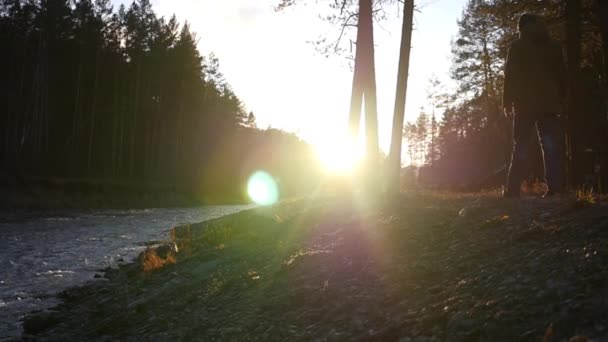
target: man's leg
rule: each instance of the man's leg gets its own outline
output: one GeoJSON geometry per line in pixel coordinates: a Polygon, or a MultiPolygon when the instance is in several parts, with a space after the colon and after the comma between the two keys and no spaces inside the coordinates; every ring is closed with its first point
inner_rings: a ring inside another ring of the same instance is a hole
{"type": "Polygon", "coordinates": [[[508,175],[505,196],[519,196],[521,184],[525,176],[527,158],[530,144],[532,140],[534,127],[534,120],[529,117],[532,115],[518,115],[516,114],[513,119],[513,146],[510,166],[508,175]]]}
{"type": "Polygon", "coordinates": [[[563,139],[561,132],[561,124],[559,118],[552,116],[538,120],[537,125],[538,134],[543,155],[543,159],[545,172],[545,179],[548,189],[548,194],[562,191],[562,169],[561,165],[562,161],[563,139]]]}

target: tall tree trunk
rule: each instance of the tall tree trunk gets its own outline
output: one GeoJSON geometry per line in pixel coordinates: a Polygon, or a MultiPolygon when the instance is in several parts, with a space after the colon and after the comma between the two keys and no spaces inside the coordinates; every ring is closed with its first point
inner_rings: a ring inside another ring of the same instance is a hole
{"type": "MultiPolygon", "coordinates": [[[[350,138],[356,141],[359,135],[359,129],[361,121],[361,113],[363,101],[363,67],[364,59],[363,44],[364,36],[362,26],[361,16],[359,16],[357,32],[355,57],[353,78],[351,98],[349,124],[350,134],[350,138]]],[[[361,0],[360,0],[360,9],[363,5],[361,0]]]]}
{"type": "MultiPolygon", "coordinates": [[[[49,69],[48,60],[46,57],[42,62],[42,75],[40,104],[41,108],[40,128],[39,133],[37,151],[37,160],[41,162],[43,154],[46,157],[48,151],[49,135],[49,86],[48,88],[49,80],[49,69]]],[[[49,172],[49,165],[45,165],[45,169],[41,172],[49,172]]]]}
{"type": "Polygon", "coordinates": [[[355,64],[352,87],[350,110],[349,123],[349,132],[350,138],[354,143],[357,139],[359,134],[359,130],[361,119],[361,111],[363,100],[363,91],[361,73],[361,67],[360,56],[361,52],[357,45],[357,49],[355,59],[355,64]]]}
{"type": "MultiPolygon", "coordinates": [[[[604,60],[604,68],[603,81],[605,101],[605,108],[608,107],[608,1],[602,0],[597,0],[599,8],[598,13],[600,24],[602,40],[602,45],[604,60]]],[[[606,192],[608,189],[608,131],[607,123],[608,119],[608,113],[604,113],[604,140],[605,140],[600,149],[600,187],[599,192],[606,192]]]]}
{"type": "Polygon", "coordinates": [[[132,123],[131,127],[129,165],[129,171],[128,175],[131,179],[134,175],[135,167],[137,159],[137,151],[136,147],[136,143],[138,138],[138,133],[137,118],[139,114],[139,110],[141,107],[139,102],[139,98],[141,83],[141,58],[138,58],[136,62],[136,77],[135,88],[134,103],[132,115],[132,123]]]}
{"type": "Polygon", "coordinates": [[[24,117],[27,112],[27,105],[28,91],[26,85],[26,75],[28,71],[28,67],[27,63],[28,57],[27,49],[29,42],[28,43],[28,36],[24,41],[22,57],[19,91],[19,101],[14,114],[14,129],[12,134],[13,138],[13,147],[12,151],[14,168],[16,168],[15,172],[19,173],[21,152],[21,143],[25,137],[21,134],[22,130],[22,125],[25,125],[25,121],[24,117]],[[23,113],[18,113],[20,109],[23,113]]]}
{"type": "Polygon", "coordinates": [[[180,85],[180,93],[179,97],[181,98],[178,104],[178,108],[175,117],[175,128],[174,135],[175,139],[174,148],[174,159],[172,165],[172,173],[173,179],[180,179],[181,176],[179,172],[182,171],[180,166],[182,165],[183,159],[181,158],[184,148],[184,142],[185,130],[182,129],[182,121],[184,113],[184,107],[183,94],[185,89],[183,80],[180,85]]]}
{"type": "Polygon", "coordinates": [[[582,183],[582,174],[580,158],[582,155],[580,140],[580,123],[578,109],[579,105],[578,96],[578,87],[580,62],[581,58],[581,0],[566,0],[565,7],[566,25],[568,73],[569,93],[567,134],[568,160],[568,183],[571,188],[575,188],[582,183]]]}
{"type": "Polygon", "coordinates": [[[394,110],[391,141],[388,163],[388,185],[387,189],[394,191],[399,191],[400,187],[400,179],[401,159],[403,135],[403,124],[405,112],[409,68],[411,45],[411,40],[413,24],[414,0],[405,0],[404,6],[400,55],[397,80],[395,104],[394,110]]]}
{"type": "Polygon", "coordinates": [[[379,146],[377,103],[377,94],[375,64],[374,49],[373,26],[373,0],[360,0],[364,5],[362,9],[360,7],[360,14],[361,26],[363,33],[365,57],[366,61],[364,65],[366,66],[365,71],[364,92],[365,114],[366,142],[366,156],[373,166],[378,160],[379,146]]]}
{"type": "Polygon", "coordinates": [[[80,166],[79,161],[77,157],[79,155],[78,144],[80,143],[79,139],[79,135],[80,127],[79,118],[81,114],[81,102],[80,104],[81,84],[84,65],[84,55],[82,51],[82,43],[80,43],[80,47],[81,53],[80,53],[77,77],[75,93],[75,98],[73,114],[72,121],[72,131],[70,145],[70,165],[72,170],[75,170],[77,166],[80,166]]]}
{"type": "Polygon", "coordinates": [[[359,14],[355,63],[351,100],[350,123],[350,128],[351,138],[356,139],[359,132],[359,126],[361,115],[361,108],[364,98],[365,102],[366,158],[373,163],[377,161],[378,155],[378,137],[377,104],[375,72],[374,48],[373,35],[373,23],[372,0],[359,0],[359,14]]]}
{"type": "Polygon", "coordinates": [[[118,143],[118,133],[119,121],[122,116],[122,112],[120,106],[119,94],[121,93],[117,79],[117,72],[113,72],[113,104],[112,108],[113,108],[111,115],[112,115],[112,136],[111,166],[111,173],[112,177],[116,177],[118,168],[118,159],[120,145],[119,147],[118,143]]]}
{"type": "Polygon", "coordinates": [[[437,123],[435,113],[433,108],[433,111],[431,121],[431,132],[430,149],[430,153],[429,155],[430,159],[430,163],[431,167],[434,163],[437,157],[435,151],[436,153],[436,143],[437,127],[437,123]]]}
{"type": "Polygon", "coordinates": [[[124,78],[125,71],[120,69],[116,69],[113,75],[114,103],[113,119],[112,146],[112,177],[117,179],[120,178],[123,168],[125,149],[125,140],[124,136],[125,128],[125,121],[128,115],[128,109],[125,98],[128,97],[130,88],[127,82],[121,82],[124,78]]]}
{"type": "Polygon", "coordinates": [[[603,76],[604,84],[608,86],[608,2],[603,0],[597,0],[598,6],[599,7],[598,14],[600,25],[601,34],[602,42],[602,48],[604,59],[604,72],[603,76]]]}
{"type": "Polygon", "coordinates": [[[97,106],[97,95],[99,79],[100,59],[100,53],[99,47],[96,54],[95,71],[94,82],[92,99],[91,112],[90,125],[88,146],[87,157],[87,169],[90,173],[92,164],[92,155],[93,145],[95,133],[95,126],[97,106]]]}
{"type": "Polygon", "coordinates": [[[47,89],[46,74],[47,48],[42,34],[38,44],[38,54],[36,63],[29,108],[29,113],[30,117],[26,118],[22,140],[23,143],[29,143],[29,147],[30,159],[28,168],[35,171],[40,174],[44,173],[39,164],[42,147],[42,142],[44,137],[46,118],[45,118],[47,106],[46,105],[48,87],[47,89]]]}
{"type": "MultiPolygon", "coordinates": [[[[18,113],[19,104],[22,100],[22,96],[21,91],[15,90],[12,98],[9,97],[5,103],[6,107],[6,111],[4,125],[4,139],[2,165],[6,168],[13,164],[12,159],[13,154],[11,148],[16,140],[13,129],[13,119],[18,113]]],[[[5,67],[10,76],[9,81],[5,84],[14,84],[16,89],[22,88],[23,84],[25,60],[25,54],[20,55],[18,48],[20,43],[25,47],[27,44],[27,39],[24,39],[20,42],[15,38],[16,32],[11,32],[12,38],[9,45],[12,47],[9,61],[8,65],[5,67]]]]}
{"type": "Polygon", "coordinates": [[[161,179],[162,175],[161,174],[162,145],[160,142],[165,141],[165,119],[162,113],[162,108],[164,97],[165,80],[163,78],[158,90],[159,98],[156,107],[156,120],[155,127],[154,131],[157,138],[155,142],[155,148],[151,156],[151,167],[153,170],[152,177],[156,179],[161,179]]]}

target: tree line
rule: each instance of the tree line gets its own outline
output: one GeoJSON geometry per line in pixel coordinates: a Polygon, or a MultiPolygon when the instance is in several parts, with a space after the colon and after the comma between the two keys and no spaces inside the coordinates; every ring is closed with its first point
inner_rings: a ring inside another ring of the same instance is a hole
{"type": "MultiPolygon", "coordinates": [[[[511,146],[511,123],[502,113],[502,92],[504,63],[509,45],[517,36],[517,21],[520,14],[527,12],[543,15],[553,38],[559,40],[564,48],[564,57],[567,62],[569,91],[562,117],[565,146],[564,156],[568,179],[564,180],[574,188],[586,184],[595,186],[608,184],[608,157],[606,153],[608,126],[605,87],[606,83],[605,66],[601,32],[600,1],[592,0],[511,1],[499,0],[469,0],[458,22],[458,32],[452,41],[452,58],[451,77],[458,86],[454,92],[439,91],[430,96],[428,108],[442,113],[442,118],[438,125],[436,152],[430,153],[431,145],[420,141],[427,138],[412,133],[412,128],[406,128],[404,135],[411,145],[417,146],[423,143],[426,147],[425,155],[436,154],[438,158],[414,159],[419,165],[432,163],[437,171],[462,170],[462,180],[482,177],[503,165],[508,165],[511,146]]],[[[530,152],[530,161],[536,161],[536,165],[531,165],[530,175],[542,178],[542,165],[540,157],[540,149],[537,144],[530,152]]],[[[424,113],[413,126],[420,130],[430,131],[430,125],[424,123],[424,113]]]]}
{"type": "Polygon", "coordinates": [[[202,56],[197,49],[197,39],[187,23],[182,24],[174,17],[159,17],[153,10],[149,0],[138,0],[114,10],[110,0],[1,0],[0,5],[0,46],[4,47],[0,59],[0,106],[1,110],[0,169],[3,174],[30,177],[83,178],[104,181],[109,180],[150,184],[166,184],[173,188],[210,194],[217,193],[240,195],[242,180],[255,169],[265,167],[281,179],[285,188],[292,192],[303,186],[301,179],[315,172],[310,161],[313,156],[310,146],[291,134],[272,129],[262,130],[256,128],[254,114],[245,111],[241,102],[219,71],[219,60],[212,55],[202,56]]]}

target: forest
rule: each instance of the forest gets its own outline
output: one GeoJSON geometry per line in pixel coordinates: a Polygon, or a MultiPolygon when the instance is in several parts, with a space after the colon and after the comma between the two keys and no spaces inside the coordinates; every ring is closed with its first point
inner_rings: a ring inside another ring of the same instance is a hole
{"type": "Polygon", "coordinates": [[[248,113],[221,73],[218,60],[214,55],[202,56],[197,49],[198,38],[187,23],[181,23],[175,18],[158,17],[149,0],[138,0],[115,9],[109,0],[39,0],[35,1],[3,0],[0,4],[0,74],[1,132],[0,147],[0,176],[10,183],[50,179],[70,179],[76,183],[99,184],[103,186],[185,192],[204,198],[231,201],[241,200],[242,184],[253,171],[263,168],[279,178],[284,195],[296,194],[314,184],[316,174],[311,147],[294,135],[275,129],[257,129],[253,112],[248,113]]]}
{"type": "MultiPolygon", "coordinates": [[[[0,151],[0,175],[9,181],[53,178],[81,180],[88,182],[220,194],[232,199],[240,196],[243,180],[257,168],[269,169],[281,182],[287,194],[310,191],[318,180],[312,149],[295,135],[276,130],[256,128],[254,112],[248,113],[221,73],[218,59],[214,55],[202,56],[197,49],[198,39],[187,23],[156,15],[149,0],[138,0],[115,9],[109,0],[53,1],[3,0],[0,4],[0,42],[6,52],[0,56],[0,100],[2,104],[0,151]]],[[[501,102],[504,64],[509,44],[517,37],[517,17],[524,12],[540,13],[545,19],[553,37],[562,44],[567,65],[569,90],[563,114],[565,182],[573,189],[584,187],[605,190],[608,170],[607,145],[606,82],[599,2],[594,0],[570,1],[540,1],[471,0],[466,3],[452,42],[451,77],[457,88],[448,90],[437,78],[430,78],[427,87],[427,103],[414,121],[405,123],[402,134],[410,164],[421,167],[419,180],[422,185],[447,186],[480,183],[493,174],[501,174],[489,186],[499,186],[509,162],[511,145],[511,122],[503,115],[501,102]]],[[[355,94],[375,92],[375,84],[353,87],[351,119],[360,115],[361,99],[355,94]]],[[[537,144],[531,151],[530,180],[542,178],[541,150],[537,144]]],[[[373,2],[367,26],[371,30],[372,15],[387,15],[379,10],[395,3],[387,0],[373,2]]],[[[356,38],[372,42],[359,58],[373,64],[373,33],[356,38]]],[[[332,20],[339,22],[355,16],[342,7],[330,5],[332,11],[341,10],[332,20]]],[[[374,101],[365,101],[365,113],[374,122],[377,115],[374,101]]],[[[371,150],[377,149],[377,128],[371,124],[368,137],[371,150]]],[[[355,79],[373,80],[375,74],[365,71],[355,79]]],[[[295,1],[281,1],[282,6],[290,6],[295,1]]],[[[352,8],[354,1],[345,1],[352,8]]]]}
{"type": "MultiPolygon", "coordinates": [[[[509,44],[517,37],[517,19],[522,12],[537,13],[544,17],[552,37],[561,43],[567,63],[569,90],[562,118],[565,146],[564,168],[569,176],[563,181],[573,189],[583,187],[606,190],[608,163],[606,156],[608,125],[606,102],[606,67],[600,26],[601,1],[588,0],[578,1],[541,1],[469,0],[458,22],[458,31],[452,40],[452,56],[451,77],[457,86],[454,91],[447,91],[444,84],[434,78],[427,84],[428,106],[422,109],[416,121],[405,124],[404,137],[408,143],[407,152],[413,164],[423,166],[424,182],[428,184],[464,184],[480,181],[497,170],[505,171],[510,159],[512,139],[511,122],[503,114],[502,105],[503,70],[509,44]]],[[[542,163],[540,147],[536,144],[531,151],[530,180],[542,179],[542,163]]]]}

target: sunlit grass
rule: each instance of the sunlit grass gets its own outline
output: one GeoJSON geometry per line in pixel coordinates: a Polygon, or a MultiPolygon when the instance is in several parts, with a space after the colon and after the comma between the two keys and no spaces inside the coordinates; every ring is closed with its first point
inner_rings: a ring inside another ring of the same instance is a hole
{"type": "Polygon", "coordinates": [[[176,263],[176,260],[174,252],[170,251],[163,256],[158,254],[157,248],[147,248],[143,253],[141,257],[141,265],[144,272],[148,272],[162,268],[167,265],[176,263]]]}
{"type": "Polygon", "coordinates": [[[584,208],[590,206],[594,204],[598,201],[596,194],[594,192],[593,188],[588,189],[582,188],[577,191],[576,194],[573,204],[573,207],[578,208],[584,208]]]}

